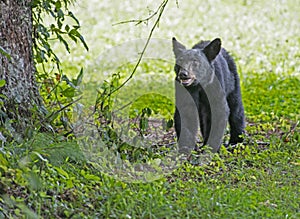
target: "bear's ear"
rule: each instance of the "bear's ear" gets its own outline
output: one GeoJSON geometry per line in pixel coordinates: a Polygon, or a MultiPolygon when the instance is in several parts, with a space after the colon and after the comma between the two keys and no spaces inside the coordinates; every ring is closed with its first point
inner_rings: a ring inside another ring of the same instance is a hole
{"type": "Polygon", "coordinates": [[[175,57],[177,57],[181,56],[182,52],[186,50],[185,46],[178,42],[174,36],[172,39],[173,49],[173,51],[175,55],[175,57]]]}
{"type": "Polygon", "coordinates": [[[209,62],[210,62],[216,58],[216,57],[219,53],[221,49],[221,40],[218,38],[215,39],[206,46],[203,51],[207,58],[209,62]]]}

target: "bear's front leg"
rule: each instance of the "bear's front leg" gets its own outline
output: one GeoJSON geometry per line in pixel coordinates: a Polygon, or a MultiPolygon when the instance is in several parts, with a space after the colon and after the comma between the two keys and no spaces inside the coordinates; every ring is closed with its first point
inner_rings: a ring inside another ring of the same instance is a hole
{"type": "Polygon", "coordinates": [[[175,123],[175,127],[179,149],[179,153],[189,154],[195,147],[196,143],[196,137],[198,129],[199,119],[197,106],[192,96],[189,91],[177,82],[175,83],[176,93],[176,108],[174,117],[175,123]]]}
{"type": "Polygon", "coordinates": [[[175,115],[175,128],[177,136],[177,139],[179,147],[179,153],[189,154],[195,147],[196,143],[196,137],[198,129],[198,113],[195,111],[191,110],[190,106],[186,106],[180,110],[176,110],[175,115]]]}
{"type": "Polygon", "coordinates": [[[199,103],[199,113],[201,120],[201,131],[203,135],[204,140],[204,144],[210,145],[212,152],[217,152],[220,148],[227,123],[229,113],[229,109],[226,98],[225,93],[221,85],[215,77],[213,81],[209,86],[206,86],[200,94],[199,103]]]}

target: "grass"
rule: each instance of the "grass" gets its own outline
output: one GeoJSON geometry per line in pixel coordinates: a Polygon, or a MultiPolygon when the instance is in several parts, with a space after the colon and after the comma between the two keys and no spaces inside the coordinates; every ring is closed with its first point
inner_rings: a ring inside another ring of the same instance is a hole
{"type": "MultiPolygon", "coordinates": [[[[212,0],[207,2],[179,1],[179,8],[174,1],[170,1],[159,27],[155,32],[155,37],[165,39],[167,43],[174,35],[185,44],[191,45],[201,39],[210,39],[214,37],[221,37],[224,45],[235,57],[241,78],[243,99],[247,118],[247,133],[244,145],[240,145],[231,152],[222,149],[219,154],[215,154],[210,162],[200,165],[197,154],[193,155],[193,161],[183,162],[175,171],[152,182],[128,183],[100,171],[94,163],[87,160],[77,143],[71,140],[61,142],[61,137],[44,134],[36,134],[32,140],[20,144],[15,142],[5,145],[0,152],[0,218],[300,218],[299,174],[300,156],[300,126],[299,122],[300,96],[300,55],[299,51],[300,41],[299,17],[300,5],[291,0],[281,1],[257,1],[243,0],[228,1],[212,0]]],[[[99,58],[105,49],[110,49],[129,40],[137,38],[145,38],[151,26],[151,22],[147,25],[143,24],[136,26],[132,24],[112,26],[115,22],[147,16],[150,9],[154,11],[160,2],[146,1],[142,4],[135,1],[80,1],[75,7],[83,28],[83,33],[90,48],[88,53],[75,46],[72,54],[66,56],[60,46],[54,45],[61,56],[66,73],[79,72],[81,66],[85,66],[86,93],[93,97],[93,89],[110,78],[111,70],[99,64],[99,58]]],[[[142,93],[154,92],[162,94],[173,101],[173,66],[168,62],[155,59],[143,62],[132,81],[118,94],[121,101],[135,100],[142,93]]],[[[123,79],[130,74],[134,63],[112,67],[121,73],[123,79]]],[[[111,62],[108,56],[103,62],[111,62]]]]}

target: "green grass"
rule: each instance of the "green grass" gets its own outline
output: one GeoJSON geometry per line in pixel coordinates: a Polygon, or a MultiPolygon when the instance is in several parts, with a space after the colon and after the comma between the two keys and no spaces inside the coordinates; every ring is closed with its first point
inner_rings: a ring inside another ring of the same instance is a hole
{"type": "MultiPolygon", "coordinates": [[[[215,154],[210,162],[200,166],[196,153],[191,162],[184,162],[173,172],[152,182],[132,183],[121,181],[101,172],[93,162],[88,162],[77,143],[72,140],[62,141],[61,136],[51,136],[47,134],[36,134],[32,140],[20,144],[15,142],[4,145],[0,152],[0,218],[239,218],[300,218],[299,174],[300,166],[300,126],[299,122],[300,96],[300,55],[299,51],[300,43],[300,5],[291,0],[281,1],[257,1],[243,0],[228,1],[212,0],[193,3],[196,1],[179,1],[179,8],[171,0],[154,35],[159,38],[170,40],[174,35],[185,44],[191,45],[201,39],[210,39],[214,37],[221,37],[224,45],[235,56],[241,78],[243,99],[247,118],[245,145],[240,145],[230,153],[222,149],[220,154],[215,154]]],[[[134,1],[79,1],[75,7],[83,28],[83,33],[90,48],[89,54],[81,47],[74,47],[74,53],[66,56],[61,46],[54,45],[61,56],[66,73],[74,76],[83,65],[85,74],[86,91],[91,99],[96,94],[95,89],[101,86],[102,80],[109,80],[110,75],[97,59],[105,50],[133,39],[147,37],[151,24],[111,26],[115,22],[136,18],[147,17],[149,9],[155,10],[160,1],[141,3],[134,1]]],[[[121,101],[135,100],[140,94],[155,91],[173,100],[174,94],[173,80],[174,76],[172,63],[157,60],[143,61],[136,75],[118,95],[121,101]]],[[[123,79],[130,74],[134,63],[114,67],[122,74],[123,79]]],[[[111,62],[108,56],[103,62],[111,62]]]]}

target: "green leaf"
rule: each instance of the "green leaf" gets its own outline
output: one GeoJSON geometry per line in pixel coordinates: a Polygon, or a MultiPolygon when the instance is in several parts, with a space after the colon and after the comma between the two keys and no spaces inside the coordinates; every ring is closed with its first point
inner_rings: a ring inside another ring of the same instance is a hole
{"type": "Polygon", "coordinates": [[[68,35],[76,44],[77,42],[77,38],[75,37],[77,37],[75,33],[75,31],[77,30],[73,29],[68,33],[68,35]]]}
{"type": "Polygon", "coordinates": [[[3,155],[3,154],[0,153],[0,168],[4,166],[5,166],[5,167],[9,165],[8,161],[6,159],[3,155]]]}
{"type": "Polygon", "coordinates": [[[45,51],[43,50],[39,50],[39,52],[38,50],[35,58],[37,63],[42,63],[45,59],[45,51]]]}
{"type": "Polygon", "coordinates": [[[32,0],[31,3],[30,3],[32,8],[34,8],[38,6],[39,4],[39,0],[32,0]]]}
{"type": "Polygon", "coordinates": [[[97,182],[101,180],[102,179],[98,176],[92,174],[84,173],[84,175],[81,171],[81,173],[84,177],[84,178],[88,180],[92,180],[97,182]]]}
{"type": "Polygon", "coordinates": [[[62,90],[62,94],[66,97],[74,97],[75,95],[75,89],[72,87],[70,87],[68,88],[63,91],[62,90]]]}
{"type": "Polygon", "coordinates": [[[67,51],[70,53],[70,49],[68,44],[64,38],[59,34],[57,32],[57,37],[60,41],[61,42],[63,43],[67,51]]]}
{"type": "Polygon", "coordinates": [[[1,79],[0,82],[0,87],[1,87],[5,86],[6,82],[4,79],[1,79]]]}
{"type": "Polygon", "coordinates": [[[59,10],[61,7],[61,1],[57,1],[56,0],[55,5],[56,10],[59,10]]]}
{"type": "Polygon", "coordinates": [[[166,126],[166,130],[167,130],[173,127],[173,119],[169,119],[167,122],[166,126]]]}
{"type": "Polygon", "coordinates": [[[63,23],[60,21],[63,19],[58,19],[57,21],[57,25],[59,29],[62,29],[63,23]]]}
{"type": "Polygon", "coordinates": [[[147,107],[142,110],[142,114],[145,114],[149,117],[151,115],[152,111],[150,108],[147,107]]]}
{"type": "Polygon", "coordinates": [[[75,86],[77,86],[81,84],[83,77],[83,68],[81,68],[80,72],[75,80],[72,81],[75,86]]]}
{"type": "Polygon", "coordinates": [[[79,37],[84,46],[87,51],[89,51],[89,49],[82,35],[79,36],[79,37]]]}
{"type": "Polygon", "coordinates": [[[67,179],[69,178],[69,177],[68,173],[61,168],[59,167],[54,167],[57,172],[62,176],[67,179]]]}
{"type": "Polygon", "coordinates": [[[80,40],[83,44],[86,50],[88,51],[89,49],[83,37],[77,30],[79,28],[74,27],[74,29],[72,29],[69,33],[70,38],[74,40],[76,42],[77,42],[76,38],[79,38],[80,40]]]}
{"type": "Polygon", "coordinates": [[[142,130],[146,130],[148,127],[148,118],[143,117],[143,118],[140,119],[139,128],[142,130]]]}
{"type": "Polygon", "coordinates": [[[4,55],[6,58],[11,59],[10,53],[9,55],[7,51],[6,53],[6,50],[2,47],[0,45],[0,54],[4,55]]]}
{"type": "MultiPolygon", "coordinates": [[[[62,10],[60,8],[57,13],[57,14],[60,19],[64,19],[64,14],[62,10]]],[[[60,26],[60,28],[61,28],[61,27],[60,26]]]]}
{"type": "Polygon", "coordinates": [[[69,78],[65,75],[62,75],[62,80],[65,81],[66,81],[66,83],[70,86],[75,89],[76,87],[77,86],[73,84],[73,80],[72,83],[69,78]]]}
{"type": "Polygon", "coordinates": [[[80,24],[78,20],[71,11],[67,14],[72,18],[72,19],[76,21],[77,25],[80,26],[80,24]]]}
{"type": "Polygon", "coordinates": [[[65,29],[68,33],[70,29],[70,27],[71,26],[67,25],[66,24],[65,29]]]}

